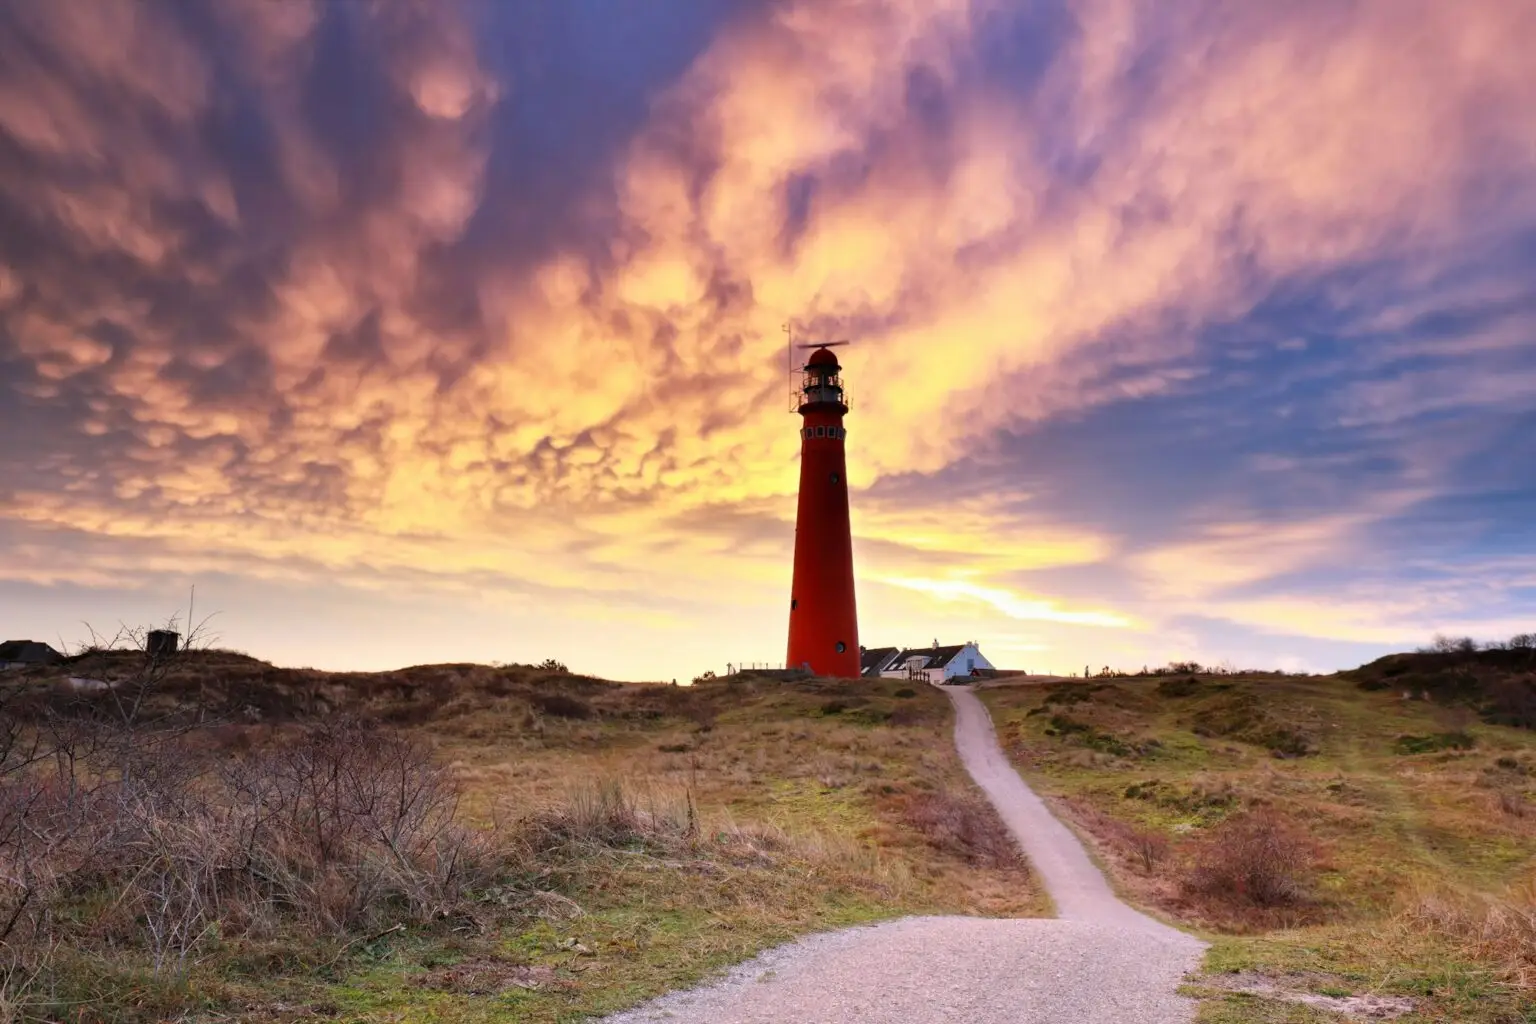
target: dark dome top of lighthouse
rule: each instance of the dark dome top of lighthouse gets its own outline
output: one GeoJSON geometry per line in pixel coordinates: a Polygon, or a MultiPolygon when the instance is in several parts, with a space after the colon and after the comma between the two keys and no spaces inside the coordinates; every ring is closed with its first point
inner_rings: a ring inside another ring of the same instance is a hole
{"type": "Polygon", "coordinates": [[[828,365],[835,368],[839,366],[838,360],[833,352],[827,348],[818,348],[809,358],[806,366],[819,366],[828,365]]]}

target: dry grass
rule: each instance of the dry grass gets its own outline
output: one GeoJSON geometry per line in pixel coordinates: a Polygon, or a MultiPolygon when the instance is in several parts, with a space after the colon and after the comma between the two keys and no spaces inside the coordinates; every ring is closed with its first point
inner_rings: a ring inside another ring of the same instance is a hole
{"type": "MultiPolygon", "coordinates": [[[[25,854],[28,891],[12,894],[19,916],[9,971],[0,981],[0,1020],[48,1018],[66,1004],[123,1024],[204,1012],[267,1020],[305,1014],[352,1019],[552,1020],[613,1009],[809,930],[907,912],[1038,913],[1043,902],[989,807],[976,796],[947,741],[949,706],[938,691],[885,684],[733,678],[690,688],[612,683],[525,667],[425,666],[393,674],[339,675],[283,670],[218,652],[180,661],[142,705],[157,725],[100,750],[139,750],[131,793],[118,763],[81,758],[65,794],[92,789],[90,806],[44,786],[43,761],[4,776],[0,789],[0,861],[7,821],[49,822],[60,842],[25,854]]],[[[18,733],[41,737],[68,727],[96,737],[115,727],[100,693],[67,693],[39,672],[10,678],[5,719],[18,733]]],[[[111,680],[115,655],[95,655],[98,665],[65,669],[111,680]]]]}
{"type": "Polygon", "coordinates": [[[1405,907],[1399,917],[1399,923],[1408,928],[1428,931],[1451,941],[1465,957],[1494,964],[1504,979],[1516,987],[1536,992],[1536,885],[1525,884],[1502,896],[1444,889],[1418,891],[1405,898],[1405,907]]]}
{"type": "MultiPolygon", "coordinates": [[[[1386,990],[1419,994],[1430,1020],[1505,1021],[1512,1006],[1529,1002],[1530,969],[1515,969],[1528,946],[1526,889],[1536,869],[1536,733],[1490,723],[1508,710],[1474,700],[1497,689],[1480,677],[1442,683],[1450,697],[1475,701],[1450,708],[1389,687],[1362,687],[1355,678],[1179,677],[1170,679],[1118,679],[990,689],[983,692],[1009,757],[1091,846],[1126,897],[1225,938],[1216,944],[1253,972],[1286,971],[1305,961],[1307,972],[1376,979],[1386,990]],[[1161,852],[1143,855],[1149,840],[1161,852]]],[[[1291,1019],[1267,1003],[1251,1000],[1210,1011],[1211,1021],[1291,1019]]]]}

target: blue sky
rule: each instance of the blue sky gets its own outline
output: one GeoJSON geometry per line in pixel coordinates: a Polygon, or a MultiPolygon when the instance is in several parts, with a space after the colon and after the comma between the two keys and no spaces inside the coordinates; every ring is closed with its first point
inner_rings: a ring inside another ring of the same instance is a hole
{"type": "Polygon", "coordinates": [[[781,324],[848,338],[849,449],[863,642],[977,639],[999,665],[1061,671],[1185,659],[1327,671],[1452,632],[1494,639],[1536,626],[1536,69],[1536,11],[1496,0],[1231,5],[1130,0],[689,0],[652,11],[619,2],[174,3],[122,0],[57,6],[21,1],[0,5],[0,634],[76,643],[85,627],[161,621],[196,591],[225,643],[280,663],[363,669],[445,660],[560,661],[615,678],[669,678],[783,656],[797,463],[796,421],[785,412],[781,324]]]}

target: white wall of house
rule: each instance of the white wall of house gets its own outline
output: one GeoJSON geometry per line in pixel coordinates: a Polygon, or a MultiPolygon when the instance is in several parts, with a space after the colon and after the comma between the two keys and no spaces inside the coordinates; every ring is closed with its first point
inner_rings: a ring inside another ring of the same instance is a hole
{"type": "Polygon", "coordinates": [[[958,676],[968,676],[978,669],[991,669],[995,667],[981,653],[977,645],[969,643],[942,669],[930,670],[930,681],[943,682],[958,676]]]}

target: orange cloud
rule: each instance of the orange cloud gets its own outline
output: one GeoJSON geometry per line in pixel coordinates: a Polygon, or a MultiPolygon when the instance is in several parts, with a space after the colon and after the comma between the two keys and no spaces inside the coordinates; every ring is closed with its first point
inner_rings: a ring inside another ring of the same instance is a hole
{"type": "MultiPolygon", "coordinates": [[[[1175,10],[1139,0],[1086,0],[1030,92],[977,77],[974,56],[997,3],[786,0],[727,26],[655,101],[589,203],[606,217],[600,247],[574,237],[513,259],[482,256],[497,123],[522,86],[479,49],[472,5],[405,4],[348,13],[359,44],[377,58],[376,100],[391,129],[356,161],[305,116],[327,4],[221,2],[213,19],[242,42],[225,66],[157,5],[102,0],[86,19],[68,5],[30,5],[23,18],[28,45],[1,49],[0,127],[38,162],[0,188],[70,246],[67,259],[0,265],[0,310],[35,399],[80,395],[79,431],[108,455],[63,454],[48,473],[8,494],[2,515],[20,524],[279,563],[502,578],[602,594],[628,590],[624,575],[668,596],[715,582],[749,602],[775,590],[781,552],[679,527],[735,507],[789,533],[798,441],[784,402],[781,321],[852,332],[850,447],[856,485],[952,468],[1004,431],[1175,388],[1202,372],[1176,361],[1193,347],[1190,326],[1239,318],[1272,282],[1391,253],[1432,265],[1477,232],[1476,188],[1493,160],[1529,174],[1536,14],[1497,0],[1175,10]],[[241,89],[256,97],[285,218],[278,224],[199,133],[241,89]],[[122,284],[78,269],[99,260],[133,266],[122,284]],[[943,117],[918,117],[913,92],[943,99],[943,117]],[[64,168],[81,184],[51,188],[47,170],[64,168]]],[[[1016,574],[1115,563],[1155,581],[1151,591],[1193,606],[1217,592],[1329,556],[1385,513],[1359,510],[1282,527],[1221,526],[1129,556],[1119,537],[1009,502],[934,495],[904,503],[868,498],[856,512],[873,579],[1006,620],[1138,629],[1150,621],[1121,598],[1070,603],[1020,586],[1016,574]]],[[[1378,404],[1399,405],[1405,385],[1380,389],[1378,404]]]]}

